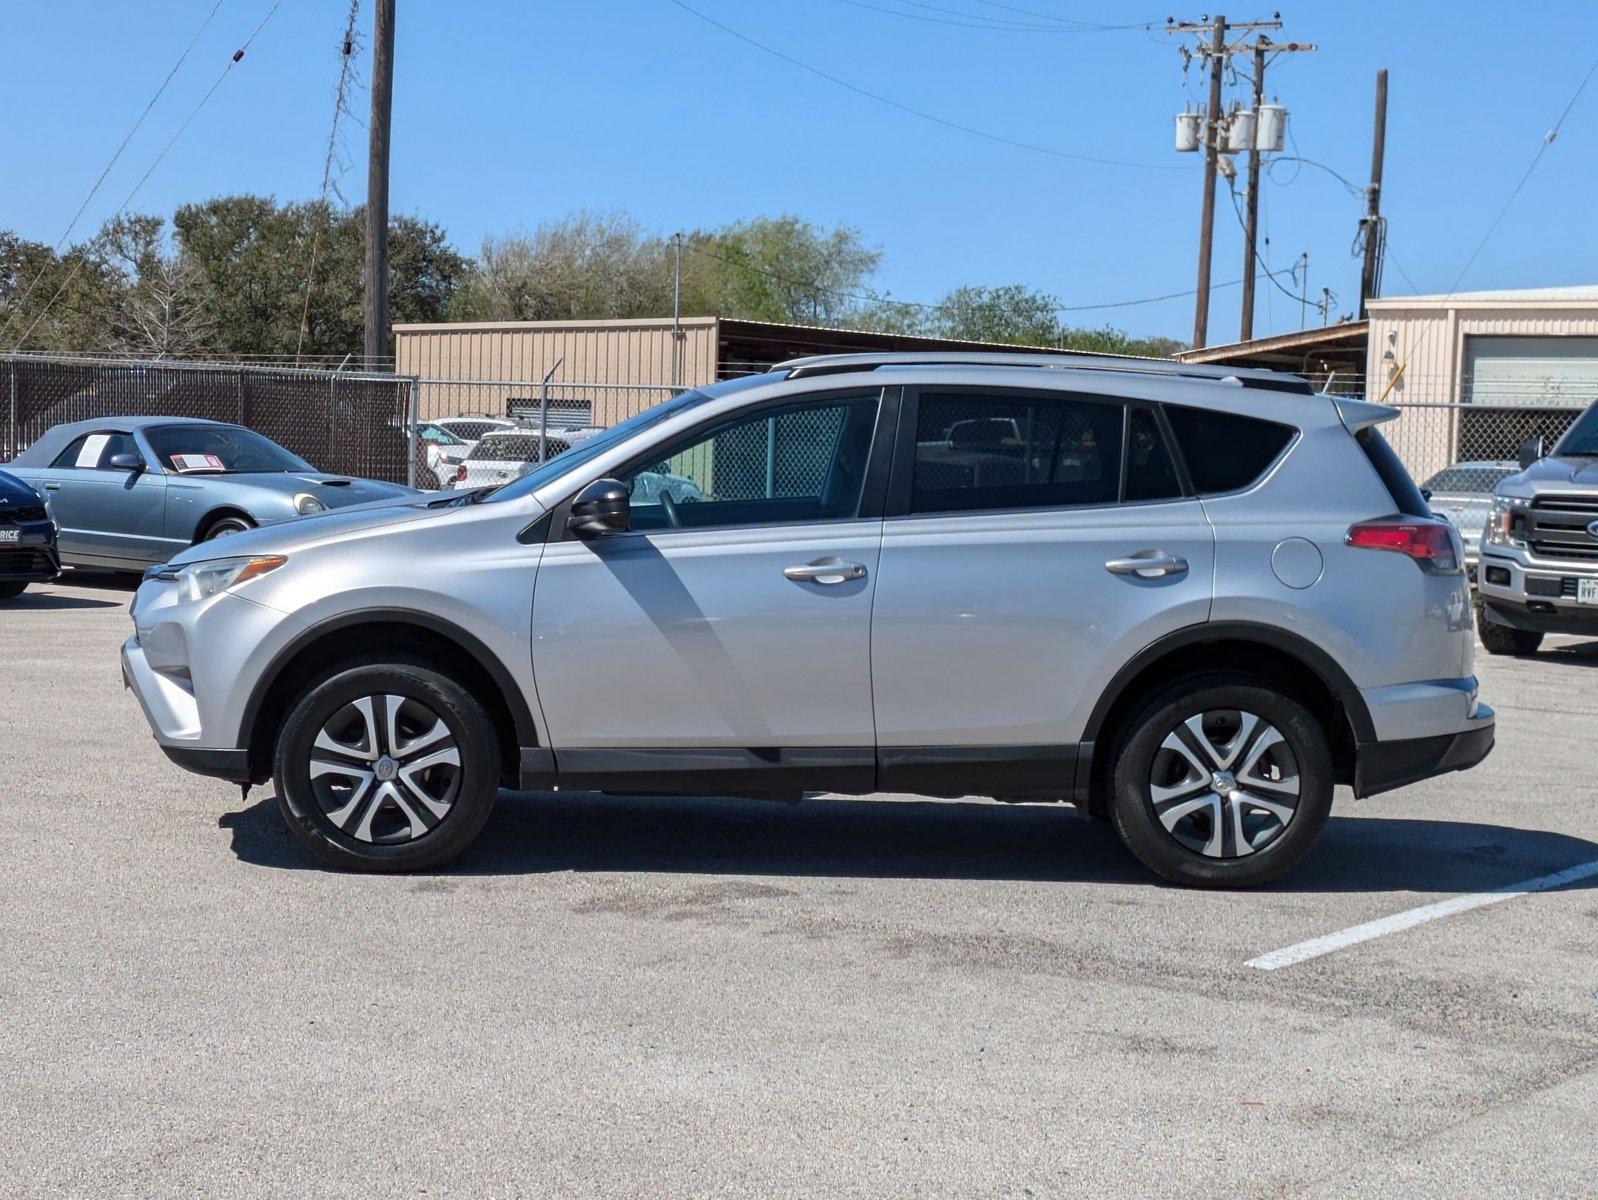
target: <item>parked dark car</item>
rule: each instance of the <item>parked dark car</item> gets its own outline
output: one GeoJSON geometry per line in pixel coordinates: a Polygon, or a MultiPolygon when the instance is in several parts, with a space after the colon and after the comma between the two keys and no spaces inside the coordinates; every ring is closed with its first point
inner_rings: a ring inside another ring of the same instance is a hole
{"type": "Polygon", "coordinates": [[[13,475],[0,470],[0,600],[11,599],[20,595],[30,583],[46,582],[58,576],[60,568],[56,542],[56,526],[42,497],[25,482],[13,475]]]}
{"type": "Polygon", "coordinates": [[[359,503],[414,498],[422,493],[402,485],[326,474],[263,435],[239,425],[168,416],[96,419],[52,427],[7,467],[46,496],[59,527],[59,554],[65,564],[137,571],[164,562],[192,544],[359,503]]]}

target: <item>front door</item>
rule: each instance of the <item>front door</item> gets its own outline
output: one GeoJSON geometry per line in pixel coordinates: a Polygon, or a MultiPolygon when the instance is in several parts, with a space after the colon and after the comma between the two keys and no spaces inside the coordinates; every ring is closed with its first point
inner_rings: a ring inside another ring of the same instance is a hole
{"type": "Polygon", "coordinates": [[[1074,393],[928,388],[906,408],[887,511],[873,623],[873,669],[883,788],[947,794],[1073,794],[1081,734],[1089,713],[1120,664],[1160,635],[1207,618],[1212,593],[1214,538],[1197,499],[1185,498],[1155,406],[1074,393]]]}
{"type": "Polygon", "coordinates": [[[784,791],[795,785],[869,791],[875,778],[869,630],[883,523],[868,497],[867,476],[885,473],[871,455],[883,406],[877,391],[773,404],[721,418],[661,446],[617,475],[631,491],[631,533],[583,541],[553,527],[536,579],[532,629],[536,685],[563,785],[784,791]]]}
{"type": "Polygon", "coordinates": [[[165,560],[169,550],[164,540],[166,481],[158,469],[137,471],[110,468],[109,462],[114,455],[141,455],[133,437],[126,432],[105,431],[81,436],[66,448],[44,475],[44,485],[59,527],[59,547],[64,560],[102,565],[136,567],[165,560]]]}

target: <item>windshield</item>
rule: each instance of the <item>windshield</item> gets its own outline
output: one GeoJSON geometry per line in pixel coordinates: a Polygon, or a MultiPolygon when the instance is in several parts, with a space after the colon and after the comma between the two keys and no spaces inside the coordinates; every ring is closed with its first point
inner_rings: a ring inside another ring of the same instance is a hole
{"type": "Polygon", "coordinates": [[[1434,494],[1491,494],[1503,479],[1518,472],[1518,466],[1499,467],[1487,465],[1457,465],[1440,471],[1427,480],[1423,487],[1434,494]]]}
{"type": "Polygon", "coordinates": [[[541,466],[483,497],[486,502],[512,500],[529,494],[555,479],[591,461],[640,432],[684,411],[731,391],[770,381],[770,376],[763,375],[722,382],[703,390],[689,390],[640,413],[580,443],[541,466]]]}
{"type": "Polygon", "coordinates": [[[313,471],[314,467],[258,433],[236,426],[217,425],[171,426],[148,427],[145,431],[146,440],[165,469],[181,474],[275,473],[313,471]]]}
{"type": "Polygon", "coordinates": [[[1590,456],[1598,457],[1598,403],[1587,409],[1576,421],[1557,446],[1557,453],[1563,455],[1590,456]]]}

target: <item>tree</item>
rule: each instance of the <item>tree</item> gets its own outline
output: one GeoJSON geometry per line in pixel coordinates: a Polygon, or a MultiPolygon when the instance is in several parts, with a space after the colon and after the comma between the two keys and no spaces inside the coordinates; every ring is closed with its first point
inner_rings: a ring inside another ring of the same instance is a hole
{"type": "Polygon", "coordinates": [[[627,215],[580,212],[557,221],[540,224],[531,234],[524,231],[484,239],[473,274],[458,294],[454,315],[466,320],[500,320],[617,319],[633,317],[657,317],[670,312],[672,281],[665,242],[647,234],[627,215]]]}
{"type": "Polygon", "coordinates": [[[1054,345],[1061,332],[1057,314],[1061,302],[1057,297],[1017,284],[994,287],[966,286],[955,288],[944,296],[936,309],[929,312],[924,331],[930,335],[955,339],[1039,346],[1054,345]]]}
{"type": "Polygon", "coordinates": [[[0,350],[22,349],[66,354],[101,349],[116,288],[115,276],[93,245],[72,246],[59,256],[48,246],[20,238],[11,231],[0,231],[0,350]]]}
{"type": "Polygon", "coordinates": [[[186,255],[174,248],[167,237],[165,219],[153,216],[119,216],[107,222],[95,239],[96,249],[116,276],[113,304],[102,340],[105,349],[123,353],[175,357],[200,357],[215,352],[214,292],[201,272],[186,255]]]}
{"type": "Polygon", "coordinates": [[[840,223],[828,231],[797,216],[786,214],[734,222],[715,229],[692,232],[684,238],[684,311],[768,321],[828,325],[851,325],[860,308],[860,299],[881,264],[882,250],[865,244],[858,229],[840,223]]]}
{"type": "MultiPolygon", "coordinates": [[[[362,340],[362,300],[364,252],[364,210],[336,210],[321,202],[280,204],[271,198],[243,194],[180,207],[172,220],[181,252],[214,291],[217,341],[222,349],[238,353],[335,356],[358,351],[362,340]],[[300,333],[303,313],[306,334],[302,344],[300,333]]],[[[415,217],[401,216],[390,219],[389,309],[394,322],[443,321],[470,263],[450,248],[441,226],[415,217]]]]}

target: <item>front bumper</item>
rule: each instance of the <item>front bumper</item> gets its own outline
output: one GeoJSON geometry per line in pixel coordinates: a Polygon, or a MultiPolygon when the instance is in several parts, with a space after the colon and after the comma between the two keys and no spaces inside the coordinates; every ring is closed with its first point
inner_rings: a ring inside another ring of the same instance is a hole
{"type": "Polygon", "coordinates": [[[47,582],[56,578],[60,573],[60,560],[52,531],[34,532],[23,526],[18,541],[0,543],[0,582],[47,582]]]}
{"type": "Polygon", "coordinates": [[[1585,562],[1558,563],[1528,558],[1524,553],[1495,548],[1481,557],[1477,583],[1487,621],[1530,632],[1572,633],[1598,637],[1598,606],[1578,604],[1575,599],[1579,580],[1598,578],[1598,565],[1585,562]]]}

